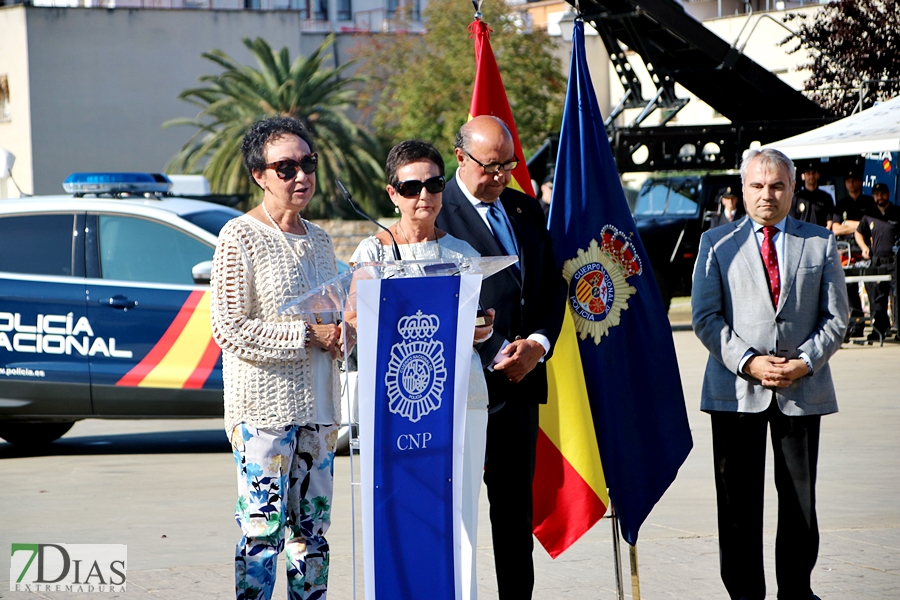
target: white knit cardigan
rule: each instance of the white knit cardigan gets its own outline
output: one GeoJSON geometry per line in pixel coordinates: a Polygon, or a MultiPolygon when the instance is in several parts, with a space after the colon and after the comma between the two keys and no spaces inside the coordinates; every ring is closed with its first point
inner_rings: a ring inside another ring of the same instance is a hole
{"type": "MultiPolygon", "coordinates": [[[[220,232],[214,257],[211,279],[211,320],[213,337],[223,351],[224,423],[228,434],[242,421],[257,428],[269,429],[316,422],[316,413],[310,352],[320,351],[304,348],[306,323],[299,315],[279,315],[277,311],[286,301],[308,291],[307,280],[301,276],[299,263],[280,232],[244,214],[228,222],[220,232]]],[[[323,229],[304,220],[312,246],[319,283],[338,275],[331,239],[323,229]]],[[[332,390],[335,420],[340,423],[340,391],[337,361],[332,363],[332,390]]],[[[310,273],[308,279],[315,285],[316,276],[310,273]]]]}

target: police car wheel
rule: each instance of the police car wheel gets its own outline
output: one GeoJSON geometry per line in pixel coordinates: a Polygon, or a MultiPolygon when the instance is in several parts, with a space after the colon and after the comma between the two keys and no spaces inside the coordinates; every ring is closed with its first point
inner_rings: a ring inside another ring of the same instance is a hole
{"type": "Polygon", "coordinates": [[[340,427],[339,434],[335,446],[335,454],[339,456],[349,455],[350,443],[349,427],[340,427]]]}
{"type": "MultiPolygon", "coordinates": [[[[343,425],[345,426],[340,427],[337,441],[335,447],[335,454],[341,456],[345,456],[350,454],[351,443],[351,434],[349,426],[343,425]]],[[[358,437],[358,431],[356,425],[353,425],[353,437],[358,437]]]]}
{"type": "Polygon", "coordinates": [[[31,422],[9,420],[0,422],[0,438],[14,445],[32,447],[47,444],[54,441],[62,436],[72,428],[74,421],[59,421],[31,422]]]}

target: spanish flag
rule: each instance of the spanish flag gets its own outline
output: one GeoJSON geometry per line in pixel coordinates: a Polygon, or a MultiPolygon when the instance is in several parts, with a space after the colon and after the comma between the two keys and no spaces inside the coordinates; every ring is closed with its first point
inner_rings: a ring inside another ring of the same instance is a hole
{"type": "MultiPolygon", "coordinates": [[[[609,502],[601,464],[595,427],[592,421],[587,388],[571,317],[567,316],[562,334],[554,350],[554,357],[548,364],[550,391],[548,403],[540,408],[540,428],[537,446],[536,468],[533,486],[534,518],[534,533],[550,555],[555,558],[587,531],[605,514],[609,502]]],[[[510,186],[535,196],[502,80],[489,40],[490,28],[477,17],[469,27],[469,32],[474,38],[477,69],[469,118],[482,115],[493,115],[503,120],[508,126],[513,137],[516,155],[520,160],[510,186]]]]}
{"type": "Polygon", "coordinates": [[[512,171],[512,180],[509,186],[531,196],[535,196],[508,100],[496,61],[489,40],[491,30],[480,18],[476,18],[469,26],[468,31],[474,39],[476,62],[476,73],[469,113],[469,119],[483,115],[492,115],[502,120],[508,126],[513,138],[515,154],[519,161],[517,168],[512,171]]]}
{"type": "Polygon", "coordinates": [[[541,425],[535,481],[535,533],[552,557],[559,555],[605,514],[608,489],[625,541],[634,546],[642,523],[667,489],[692,448],[692,443],[671,330],[651,267],[625,199],[587,67],[584,49],[584,23],[577,19],[550,212],[549,227],[558,264],[568,283],[567,308],[563,328],[548,366],[550,374],[550,403],[539,412],[541,425]]]}

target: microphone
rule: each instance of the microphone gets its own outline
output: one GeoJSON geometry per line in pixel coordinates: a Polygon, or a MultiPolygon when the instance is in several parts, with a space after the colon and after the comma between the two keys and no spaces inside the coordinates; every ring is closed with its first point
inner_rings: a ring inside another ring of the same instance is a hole
{"type": "Polygon", "coordinates": [[[352,200],[352,196],[339,179],[336,179],[335,181],[342,195],[356,213],[373,223],[388,233],[391,239],[394,259],[397,261],[401,260],[399,248],[391,231],[383,225],[358,208],[352,200]]]}

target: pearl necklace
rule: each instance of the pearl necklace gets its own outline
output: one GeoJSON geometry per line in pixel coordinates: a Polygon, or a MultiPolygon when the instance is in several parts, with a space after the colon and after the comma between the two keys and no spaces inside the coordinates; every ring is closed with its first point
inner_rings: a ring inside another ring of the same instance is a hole
{"type": "MultiPolygon", "coordinates": [[[[276,222],[268,210],[263,199],[261,205],[263,210],[272,225],[279,233],[281,238],[287,246],[292,255],[297,259],[297,270],[301,276],[302,282],[306,284],[307,291],[311,291],[314,287],[308,276],[304,267],[302,257],[295,247],[288,239],[286,234],[276,222]]],[[[313,268],[313,274],[315,277],[315,286],[318,286],[318,282],[317,263],[315,251],[315,245],[309,232],[309,228],[298,213],[297,218],[299,224],[302,224],[307,233],[310,256],[313,268]]],[[[322,319],[319,313],[314,313],[315,320],[317,324],[322,324],[322,319]]]]}
{"type": "MultiPolygon", "coordinates": [[[[420,259],[420,258],[417,254],[412,244],[409,240],[402,228],[398,220],[397,225],[398,231],[400,232],[406,242],[410,247],[410,251],[413,256],[413,260],[420,259]]],[[[435,230],[435,242],[438,252],[438,259],[441,260],[441,249],[436,232],[435,230]]],[[[428,257],[420,257],[423,259],[428,257]]],[[[428,242],[427,238],[425,241],[428,242]]]]}

